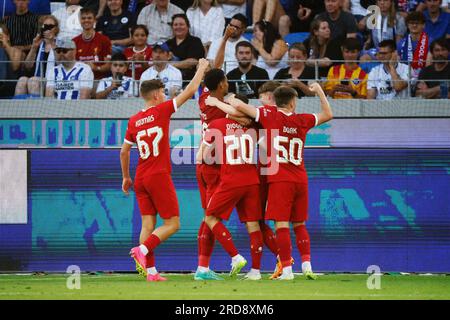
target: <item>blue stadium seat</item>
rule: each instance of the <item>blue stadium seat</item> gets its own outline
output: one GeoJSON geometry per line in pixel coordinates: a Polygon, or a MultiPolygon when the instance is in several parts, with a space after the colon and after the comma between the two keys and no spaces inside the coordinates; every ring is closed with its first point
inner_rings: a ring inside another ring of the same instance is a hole
{"type": "Polygon", "coordinates": [[[285,36],[284,39],[289,45],[290,45],[296,42],[301,42],[301,43],[306,40],[309,36],[309,33],[307,32],[298,32],[296,33],[291,33],[285,36]]]}

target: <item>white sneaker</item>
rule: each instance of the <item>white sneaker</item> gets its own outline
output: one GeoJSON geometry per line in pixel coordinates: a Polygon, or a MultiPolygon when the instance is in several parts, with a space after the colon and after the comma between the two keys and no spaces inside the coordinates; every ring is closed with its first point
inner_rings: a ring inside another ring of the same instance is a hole
{"type": "Polygon", "coordinates": [[[262,277],[261,276],[260,272],[253,272],[251,271],[249,272],[245,275],[243,279],[246,280],[261,280],[262,277]]]}
{"type": "Polygon", "coordinates": [[[275,279],[278,280],[293,280],[294,278],[294,274],[292,273],[283,273],[282,275],[275,279]]]}

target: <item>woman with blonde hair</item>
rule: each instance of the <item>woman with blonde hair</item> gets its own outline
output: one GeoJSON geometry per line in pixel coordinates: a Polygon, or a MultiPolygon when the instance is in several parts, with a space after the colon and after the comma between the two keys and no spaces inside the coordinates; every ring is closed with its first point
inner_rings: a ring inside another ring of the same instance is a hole
{"type": "MultiPolygon", "coordinates": [[[[59,32],[59,24],[57,18],[52,15],[48,15],[41,18],[42,23],[39,29],[39,32],[34,39],[29,52],[25,59],[24,65],[23,65],[25,72],[33,72],[31,77],[24,76],[20,78],[17,84],[15,94],[16,97],[41,97],[41,83],[46,76],[48,71],[52,70],[55,66],[55,57],[54,50],[56,46],[56,38],[59,32]]],[[[45,83],[42,87],[45,88],[45,83]]]]}
{"type": "Polygon", "coordinates": [[[186,14],[189,20],[191,28],[190,29],[191,35],[200,38],[206,50],[208,49],[212,41],[222,37],[225,25],[225,19],[222,7],[218,4],[217,0],[194,0],[192,6],[187,10],[186,14]]]}

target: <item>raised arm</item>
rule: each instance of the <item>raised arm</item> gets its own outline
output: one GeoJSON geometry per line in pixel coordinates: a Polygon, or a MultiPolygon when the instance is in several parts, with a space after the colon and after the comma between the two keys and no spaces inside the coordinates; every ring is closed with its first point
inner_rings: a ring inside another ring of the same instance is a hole
{"type": "Polygon", "coordinates": [[[328,100],[322,88],[319,83],[316,82],[312,84],[310,86],[310,90],[316,94],[320,99],[321,106],[321,110],[322,111],[317,114],[318,120],[317,126],[332,119],[333,118],[333,114],[328,100]]]}
{"type": "Polygon", "coordinates": [[[236,108],[231,105],[221,101],[215,97],[209,96],[208,97],[205,101],[206,104],[210,106],[214,106],[218,108],[224,112],[230,115],[237,117],[243,117],[246,115],[241,112],[237,111],[236,108]]]}
{"type": "Polygon", "coordinates": [[[257,109],[252,105],[247,104],[242,101],[238,99],[232,99],[228,102],[236,108],[237,111],[241,112],[246,115],[253,119],[255,119],[257,114],[257,109]]]}
{"type": "Polygon", "coordinates": [[[199,61],[198,68],[193,78],[183,91],[175,98],[176,104],[178,108],[194,95],[200,85],[203,78],[205,72],[209,65],[209,61],[207,59],[201,58],[199,61]]]}
{"type": "Polygon", "coordinates": [[[222,68],[222,66],[224,62],[226,44],[228,40],[231,36],[235,30],[235,28],[230,25],[228,25],[223,36],[218,50],[216,56],[214,60],[214,68],[222,68]]]}

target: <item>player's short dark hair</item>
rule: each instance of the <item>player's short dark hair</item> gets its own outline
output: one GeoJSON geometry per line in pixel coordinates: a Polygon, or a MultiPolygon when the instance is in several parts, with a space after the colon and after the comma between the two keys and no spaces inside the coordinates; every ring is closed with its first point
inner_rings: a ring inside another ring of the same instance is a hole
{"type": "Polygon", "coordinates": [[[284,85],[279,87],[273,92],[274,96],[277,107],[282,108],[282,107],[286,107],[291,101],[293,99],[297,97],[298,97],[298,95],[296,90],[290,87],[284,85]]]}
{"type": "Polygon", "coordinates": [[[260,86],[258,90],[258,94],[260,95],[267,92],[271,92],[273,93],[277,88],[281,86],[281,82],[271,80],[264,83],[260,86]]]}
{"type": "Polygon", "coordinates": [[[141,29],[143,30],[147,37],[149,35],[149,31],[146,25],[140,24],[136,25],[131,28],[131,35],[133,35],[136,30],[141,29]]]}
{"type": "Polygon", "coordinates": [[[342,45],[341,45],[343,49],[346,49],[350,51],[355,51],[353,50],[361,51],[361,44],[359,40],[355,38],[346,38],[342,43],[342,45]]]}
{"type": "Polygon", "coordinates": [[[411,22],[418,22],[421,24],[425,24],[426,20],[424,15],[422,12],[418,11],[413,11],[409,13],[405,19],[406,26],[407,24],[411,22]]]}
{"type": "Polygon", "coordinates": [[[449,51],[450,51],[449,44],[448,40],[444,37],[437,39],[432,42],[430,46],[430,52],[432,52],[433,51],[435,46],[438,45],[444,48],[449,51]]]}
{"type": "Polygon", "coordinates": [[[240,100],[247,104],[249,103],[249,100],[247,96],[242,94],[235,94],[235,98],[240,100]]]}
{"type": "Polygon", "coordinates": [[[233,15],[231,19],[235,19],[239,21],[243,24],[243,27],[246,27],[247,25],[247,20],[246,16],[241,13],[236,13],[238,14],[233,15]]]}
{"type": "Polygon", "coordinates": [[[190,23],[188,18],[186,14],[184,13],[179,13],[181,14],[176,14],[172,16],[171,26],[173,26],[174,22],[176,18],[180,18],[184,19],[186,23],[188,28],[190,28],[190,23]]]}
{"type": "Polygon", "coordinates": [[[254,47],[253,46],[250,42],[246,41],[241,41],[237,43],[235,48],[235,52],[237,53],[239,48],[241,47],[245,47],[250,48],[252,52],[254,51],[254,47]]]}
{"type": "Polygon", "coordinates": [[[122,53],[118,52],[114,54],[111,57],[110,61],[113,62],[111,61],[122,62],[127,62],[127,57],[122,53]]]}
{"type": "Polygon", "coordinates": [[[206,73],[204,77],[204,82],[207,88],[211,91],[212,91],[216,90],[221,82],[226,79],[226,75],[222,69],[219,69],[215,68],[217,69],[212,69],[207,72],[206,73]]]}
{"type": "Polygon", "coordinates": [[[141,83],[140,90],[142,96],[146,96],[147,95],[153,91],[158,90],[162,88],[165,88],[164,84],[161,80],[157,79],[152,79],[154,80],[146,80],[141,83]]]}
{"type": "Polygon", "coordinates": [[[94,18],[96,17],[96,13],[93,9],[88,7],[85,7],[80,9],[80,16],[84,14],[91,14],[95,17],[94,18]]]}
{"type": "Polygon", "coordinates": [[[392,52],[396,51],[397,47],[396,46],[396,42],[394,40],[388,39],[389,40],[384,40],[380,42],[378,46],[379,48],[383,47],[384,48],[386,47],[390,48],[391,52],[392,52]]]}

